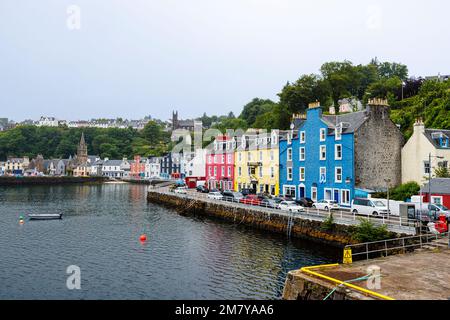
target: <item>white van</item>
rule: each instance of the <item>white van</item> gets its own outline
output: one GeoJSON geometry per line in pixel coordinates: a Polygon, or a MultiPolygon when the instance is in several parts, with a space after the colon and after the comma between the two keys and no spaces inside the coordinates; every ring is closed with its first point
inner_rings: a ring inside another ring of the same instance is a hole
{"type": "Polygon", "coordinates": [[[352,200],[351,210],[354,214],[371,215],[377,216],[378,215],[384,215],[388,214],[388,210],[386,206],[381,200],[377,199],[356,198],[352,200]]]}

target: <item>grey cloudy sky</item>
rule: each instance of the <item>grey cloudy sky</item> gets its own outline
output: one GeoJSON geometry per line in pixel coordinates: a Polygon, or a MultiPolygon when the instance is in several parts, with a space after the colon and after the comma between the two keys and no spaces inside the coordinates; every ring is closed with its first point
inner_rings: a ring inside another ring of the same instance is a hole
{"type": "Polygon", "coordinates": [[[356,63],[366,63],[376,56],[383,61],[394,61],[408,64],[411,75],[427,75],[450,72],[450,27],[448,23],[449,2],[442,0],[397,0],[393,1],[333,0],[301,1],[297,0],[29,0],[0,0],[0,116],[20,120],[47,115],[70,120],[110,117],[139,118],[149,114],[157,118],[169,119],[172,109],[178,109],[182,118],[198,116],[205,112],[212,114],[239,113],[243,105],[254,97],[277,99],[276,95],[288,80],[295,81],[301,74],[317,72],[323,62],[347,59],[356,63]],[[71,30],[67,25],[68,17],[74,17],[66,11],[71,4],[80,7],[80,29],[71,30]]]}

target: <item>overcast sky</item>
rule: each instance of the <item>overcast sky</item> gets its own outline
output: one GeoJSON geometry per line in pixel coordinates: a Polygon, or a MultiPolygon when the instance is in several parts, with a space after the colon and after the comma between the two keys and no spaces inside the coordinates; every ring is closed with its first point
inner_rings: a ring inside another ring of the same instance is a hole
{"type": "Polygon", "coordinates": [[[448,20],[450,2],[442,0],[391,0],[387,1],[335,0],[103,0],[0,0],[0,117],[7,117],[15,120],[36,119],[43,115],[72,120],[100,117],[120,117],[137,119],[147,115],[166,120],[174,109],[178,110],[181,117],[186,118],[208,114],[224,114],[230,111],[239,114],[243,105],[255,97],[277,99],[277,94],[286,82],[295,80],[303,73],[317,73],[323,62],[348,59],[356,64],[367,63],[376,56],[379,60],[401,62],[408,65],[411,75],[450,74],[450,26],[448,20]]]}

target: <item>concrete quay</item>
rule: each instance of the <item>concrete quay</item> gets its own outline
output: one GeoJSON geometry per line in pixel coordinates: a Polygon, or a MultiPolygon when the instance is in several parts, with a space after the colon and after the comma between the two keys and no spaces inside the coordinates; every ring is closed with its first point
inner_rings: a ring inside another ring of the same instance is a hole
{"type": "Polygon", "coordinates": [[[396,300],[450,300],[450,249],[436,249],[434,250],[417,250],[411,253],[390,256],[372,260],[359,261],[349,265],[327,266],[315,268],[314,272],[323,276],[312,275],[302,269],[289,272],[286,281],[283,294],[283,299],[290,300],[322,300],[326,298],[330,300],[382,300],[388,298],[396,300]],[[329,297],[328,295],[338,286],[337,282],[328,279],[329,277],[343,282],[360,278],[364,279],[357,281],[350,281],[349,283],[385,297],[381,297],[345,286],[339,286],[329,297]],[[369,280],[363,278],[370,272],[369,268],[379,270],[379,284],[374,289],[375,279],[369,280]]]}

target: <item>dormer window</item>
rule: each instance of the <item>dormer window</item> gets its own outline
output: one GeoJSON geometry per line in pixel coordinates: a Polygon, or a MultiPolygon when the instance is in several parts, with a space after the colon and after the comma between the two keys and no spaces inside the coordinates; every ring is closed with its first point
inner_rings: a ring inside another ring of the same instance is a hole
{"type": "Polygon", "coordinates": [[[306,133],[305,131],[301,131],[300,134],[300,143],[305,143],[306,141],[306,133]]]}
{"type": "Polygon", "coordinates": [[[335,140],[341,140],[342,131],[342,127],[340,123],[337,127],[336,125],[335,134],[335,140]]]}
{"type": "Polygon", "coordinates": [[[277,134],[275,130],[272,132],[271,143],[274,145],[278,143],[277,140],[277,134]]]}

